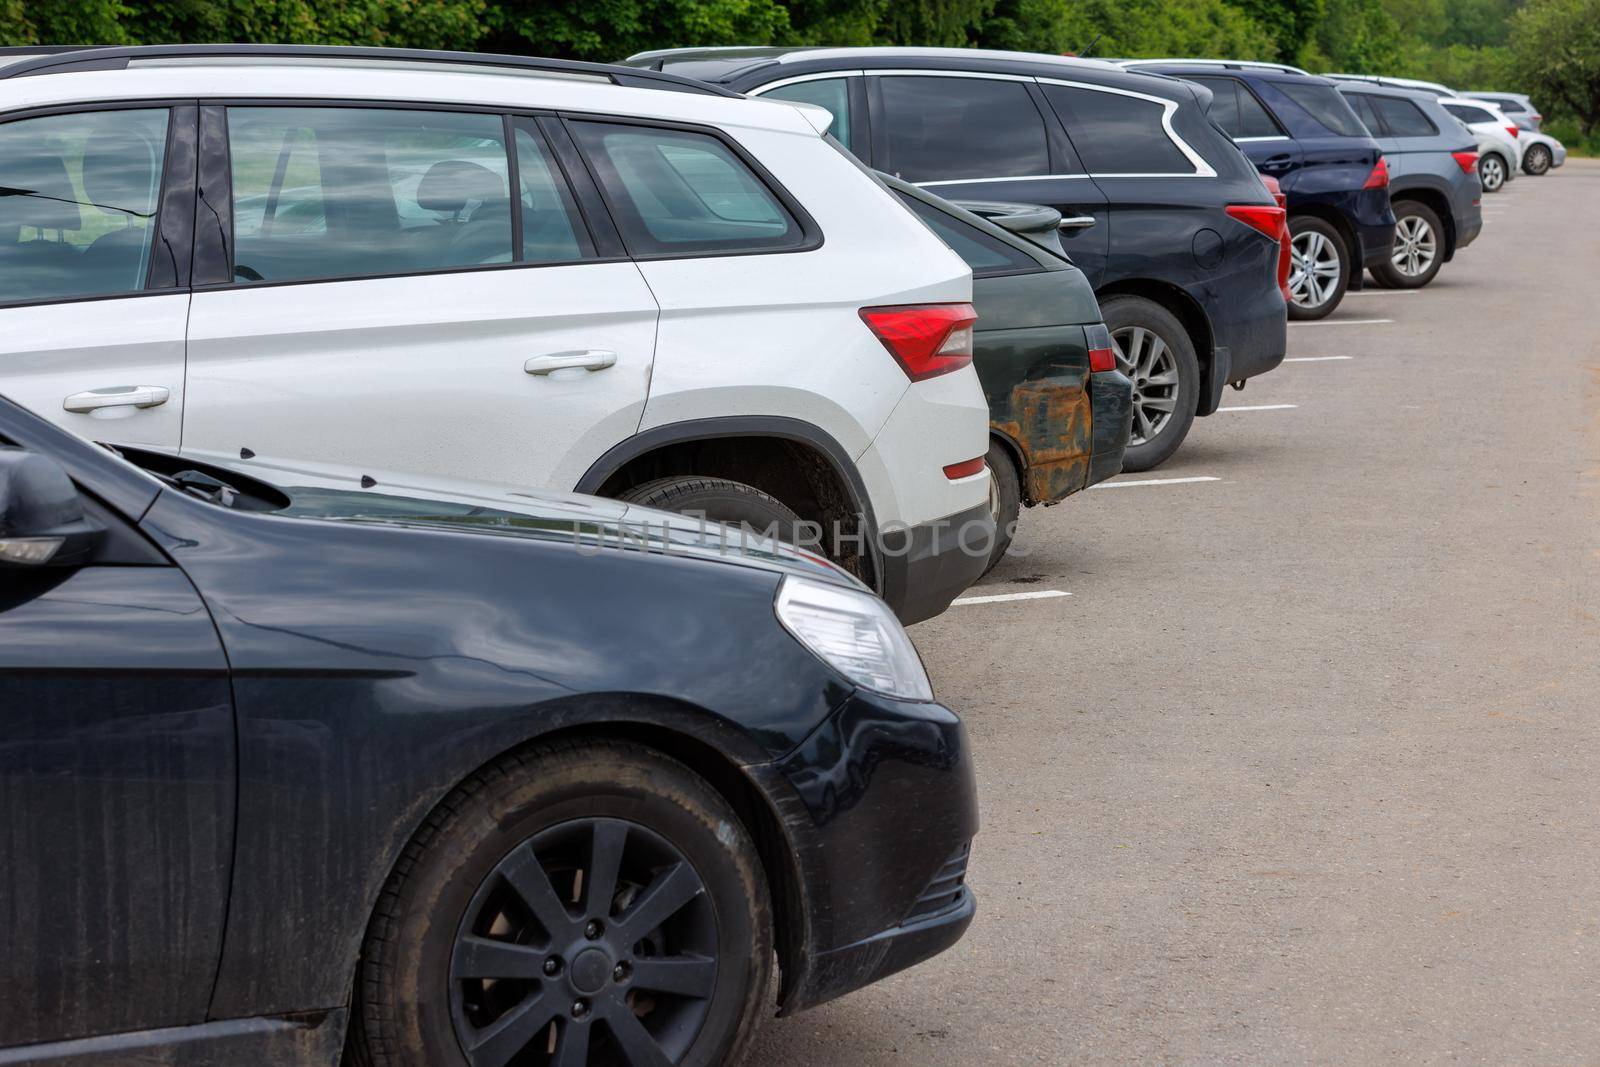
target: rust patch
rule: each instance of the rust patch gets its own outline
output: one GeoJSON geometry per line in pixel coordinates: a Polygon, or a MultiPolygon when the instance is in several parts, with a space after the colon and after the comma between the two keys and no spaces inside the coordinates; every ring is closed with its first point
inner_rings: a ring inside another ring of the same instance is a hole
{"type": "Polygon", "coordinates": [[[993,425],[1021,445],[1025,468],[1023,482],[1024,495],[1029,503],[1053,504],[1082,489],[1088,476],[1092,447],[1092,405],[1087,391],[1075,381],[1056,379],[1025,381],[1010,390],[1010,419],[993,421],[993,425]]]}

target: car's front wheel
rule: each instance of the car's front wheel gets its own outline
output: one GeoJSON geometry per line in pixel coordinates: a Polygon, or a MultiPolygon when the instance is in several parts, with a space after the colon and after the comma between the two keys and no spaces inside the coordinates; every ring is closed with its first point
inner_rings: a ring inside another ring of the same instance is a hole
{"type": "Polygon", "coordinates": [[[1553,161],[1552,154],[1548,146],[1541,144],[1536,144],[1529,147],[1524,156],[1522,167],[1527,174],[1537,176],[1547,173],[1551,167],[1553,161]]]}
{"type": "Polygon", "coordinates": [[[1312,216],[1297,216],[1291,220],[1291,256],[1289,318],[1299,321],[1317,320],[1325,317],[1339,306],[1348,284],[1348,255],[1343,238],[1330,223],[1312,216]]]}
{"type": "Polygon", "coordinates": [[[1133,422],[1123,464],[1124,471],[1136,472],[1152,469],[1172,456],[1188,433],[1197,410],[1200,385],[1199,365],[1191,337],[1176,316],[1166,308],[1146,298],[1134,296],[1112,296],[1101,303],[1102,316],[1112,336],[1117,368],[1132,381],[1133,422]]]}
{"type": "Polygon", "coordinates": [[[1389,260],[1373,268],[1372,273],[1382,286],[1389,288],[1410,289],[1421,288],[1433,280],[1443,264],[1443,228],[1437,214],[1429,207],[1416,201],[1402,200],[1393,205],[1397,221],[1394,242],[1389,260]]]}
{"type": "Polygon", "coordinates": [[[786,542],[820,550],[826,547],[816,544],[816,536],[809,536],[799,516],[789,507],[774,497],[747,484],[724,478],[691,475],[660,478],[637,485],[618,495],[620,500],[739,527],[757,536],[770,536],[786,542]]]}
{"type": "Polygon", "coordinates": [[[720,794],[682,763],[646,748],[617,741],[555,743],[505,757],[476,774],[447,798],[407,846],[378,903],[361,957],[348,1056],[366,1067],[493,1067],[673,1064],[712,1065],[737,1062],[771,1000],[773,941],[768,889],[760,860],[739,818],[720,794]]]}
{"type": "Polygon", "coordinates": [[[1482,156],[1479,161],[1479,174],[1482,187],[1485,192],[1497,192],[1504,186],[1507,176],[1507,167],[1505,161],[1496,153],[1491,152],[1482,156]]]}

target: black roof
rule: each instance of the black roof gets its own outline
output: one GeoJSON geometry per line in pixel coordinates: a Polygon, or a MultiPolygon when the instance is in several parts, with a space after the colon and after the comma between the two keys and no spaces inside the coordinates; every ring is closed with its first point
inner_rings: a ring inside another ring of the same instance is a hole
{"type": "Polygon", "coordinates": [[[738,95],[720,87],[672,74],[614,65],[532,57],[437,50],[338,46],[231,44],[199,44],[195,45],[108,46],[25,46],[0,49],[0,55],[27,55],[35,58],[0,64],[0,79],[89,70],[121,70],[141,60],[194,58],[199,59],[304,59],[383,62],[452,67],[478,67],[562,75],[585,75],[608,79],[612,84],[724,96],[738,95]]]}

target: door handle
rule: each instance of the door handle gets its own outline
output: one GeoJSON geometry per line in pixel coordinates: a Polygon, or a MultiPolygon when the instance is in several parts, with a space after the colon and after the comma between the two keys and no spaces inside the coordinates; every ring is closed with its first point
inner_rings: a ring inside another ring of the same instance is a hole
{"type": "Polygon", "coordinates": [[[1096,222],[1094,216],[1082,215],[1080,216],[1063,217],[1058,224],[1058,229],[1065,231],[1078,230],[1094,226],[1096,222]]]}
{"type": "Polygon", "coordinates": [[[63,404],[65,411],[77,413],[88,413],[103,409],[129,407],[144,409],[165,404],[170,398],[170,389],[159,386],[121,386],[103,388],[75,393],[65,398],[63,404]]]}
{"type": "Polygon", "coordinates": [[[585,350],[549,354],[529,358],[524,364],[524,372],[531,375],[547,375],[559,370],[576,368],[594,372],[613,366],[617,360],[617,352],[606,350],[585,350]]]}
{"type": "Polygon", "coordinates": [[[1289,167],[1292,162],[1292,158],[1287,154],[1278,154],[1267,158],[1261,164],[1259,169],[1264,169],[1281,170],[1289,167]]]}

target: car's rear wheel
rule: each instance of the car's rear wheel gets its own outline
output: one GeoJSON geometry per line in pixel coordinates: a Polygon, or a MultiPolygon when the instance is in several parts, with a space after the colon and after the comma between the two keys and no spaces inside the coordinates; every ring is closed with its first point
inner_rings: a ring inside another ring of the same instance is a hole
{"type": "Polygon", "coordinates": [[[1171,311],[1153,301],[1137,296],[1112,296],[1101,303],[1102,315],[1112,336],[1118,369],[1133,381],[1133,423],[1122,469],[1135,472],[1152,469],[1173,455],[1191,428],[1198,404],[1200,373],[1193,342],[1184,326],[1171,311]]]}
{"type": "Polygon", "coordinates": [[[683,764],[652,750],[626,743],[593,741],[553,744],[504,758],[469,779],[439,806],[405,850],[377,905],[362,955],[348,1055],[366,1067],[545,1067],[736,1062],[771,1002],[772,918],[763,867],[739,818],[715,790],[683,764]]]}
{"type": "Polygon", "coordinates": [[[1348,285],[1348,253],[1342,237],[1330,223],[1312,216],[1297,216],[1291,220],[1291,256],[1289,318],[1300,321],[1318,320],[1330,314],[1340,303],[1348,285]]]}
{"type": "Polygon", "coordinates": [[[992,440],[985,460],[990,473],[989,510],[995,525],[995,535],[989,559],[984,570],[985,575],[1000,562],[1013,541],[1021,509],[1021,485],[1016,466],[1006,446],[992,440]]]}
{"type": "Polygon", "coordinates": [[[1481,156],[1478,165],[1481,184],[1485,192],[1497,192],[1504,186],[1507,176],[1507,167],[1505,161],[1496,153],[1491,152],[1481,156]]]}
{"type": "Polygon", "coordinates": [[[1397,221],[1394,243],[1389,260],[1371,269],[1374,276],[1384,287],[1407,289],[1421,288],[1433,280],[1443,264],[1443,228],[1437,214],[1426,205],[1416,201],[1402,200],[1393,205],[1397,221]]]}
{"type": "Polygon", "coordinates": [[[758,536],[774,536],[783,541],[822,551],[826,546],[818,545],[814,530],[808,531],[797,514],[785,504],[768,494],[747,484],[728,479],[700,476],[677,476],[657,479],[642,483],[619,494],[621,500],[740,527],[758,536]]]}
{"type": "Polygon", "coordinates": [[[1553,161],[1552,154],[1548,146],[1541,144],[1534,144],[1527,149],[1523,161],[1523,170],[1530,175],[1537,176],[1547,173],[1551,167],[1553,161]]]}

